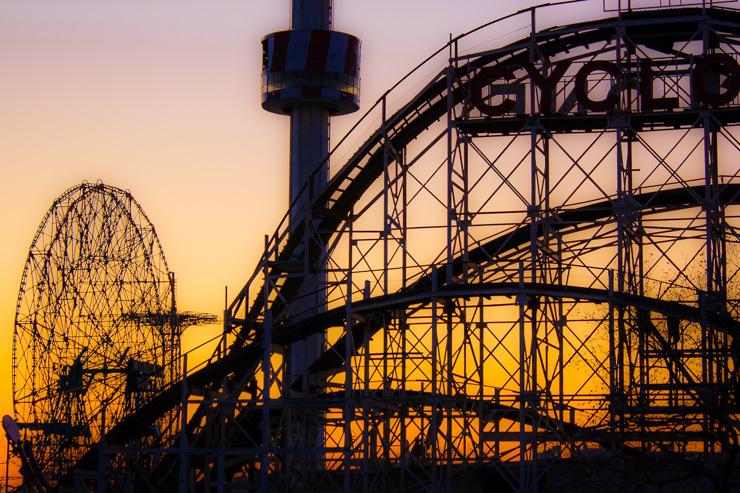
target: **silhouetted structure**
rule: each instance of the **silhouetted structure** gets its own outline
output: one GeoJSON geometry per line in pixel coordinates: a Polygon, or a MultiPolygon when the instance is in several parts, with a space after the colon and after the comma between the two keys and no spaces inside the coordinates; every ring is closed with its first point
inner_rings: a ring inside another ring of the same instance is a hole
{"type": "MultiPolygon", "coordinates": [[[[510,14],[453,39],[390,89],[331,152],[339,170],[325,183],[321,166],[292,197],[292,205],[245,285],[226,311],[224,336],[212,358],[196,368],[180,367],[184,378],[156,395],[106,433],[104,442],[90,449],[59,483],[61,489],[161,491],[659,491],[731,491],[737,489],[739,349],[735,337],[740,329],[738,242],[740,82],[740,11],[705,2],[687,7],[643,10],[618,4],[607,18],[558,27],[547,25],[551,13],[579,9],[578,1],[510,14]],[[175,412],[181,419],[156,445],[141,447],[138,440],[161,415],[175,412]],[[293,348],[311,338],[324,341],[322,354],[298,359],[293,348]]],[[[273,76],[278,39],[298,37],[298,33],[268,35],[265,78],[273,76]]],[[[301,72],[286,78],[291,85],[308,77],[301,72]]]]}

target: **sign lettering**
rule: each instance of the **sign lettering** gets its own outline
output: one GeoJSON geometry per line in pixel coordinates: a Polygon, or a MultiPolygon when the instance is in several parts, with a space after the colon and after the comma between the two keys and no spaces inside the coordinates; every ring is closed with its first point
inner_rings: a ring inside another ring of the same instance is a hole
{"type": "MultiPolygon", "coordinates": [[[[705,56],[696,63],[690,73],[693,100],[701,107],[714,107],[727,105],[740,95],[740,64],[728,54],[711,54],[705,56]],[[719,84],[720,76],[724,77],[723,82],[719,84]]],[[[605,97],[596,100],[589,92],[588,82],[591,75],[596,72],[603,72],[609,75],[612,80],[617,80],[621,75],[616,64],[606,60],[595,60],[583,64],[575,75],[574,82],[575,99],[588,111],[597,112],[611,111],[619,105],[619,92],[613,85],[605,97]]],[[[510,81],[516,77],[512,66],[496,65],[481,69],[471,82],[471,101],[480,112],[489,117],[501,116],[512,111],[518,102],[514,94],[506,94],[501,102],[493,105],[483,97],[484,88],[497,81],[510,81]]],[[[553,113],[555,89],[571,65],[572,61],[562,61],[555,64],[548,76],[541,73],[534,64],[528,62],[521,65],[534,85],[539,89],[540,95],[538,113],[545,115],[553,113]]],[[[640,84],[639,89],[641,111],[667,111],[679,107],[678,97],[658,97],[654,94],[653,83],[656,76],[649,60],[642,60],[639,65],[640,84]]]]}

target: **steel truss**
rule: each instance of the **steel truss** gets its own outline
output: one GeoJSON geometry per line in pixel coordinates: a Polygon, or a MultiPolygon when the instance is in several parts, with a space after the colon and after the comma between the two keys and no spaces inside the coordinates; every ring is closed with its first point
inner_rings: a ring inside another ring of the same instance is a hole
{"type": "MultiPolygon", "coordinates": [[[[530,21],[530,36],[497,49],[468,51],[465,45],[479,30],[452,40],[421,68],[445,59],[447,64],[417,95],[396,105],[391,90],[360,122],[380,116],[376,131],[336,170],[299,227],[285,220],[266,244],[259,266],[226,312],[224,334],[211,360],[183,372],[187,377],[155,398],[108,433],[104,446],[90,450],[77,467],[106,469],[106,485],[71,471],[66,484],[125,490],[238,491],[582,491],[635,489],[653,483],[728,491],[737,484],[739,352],[734,336],[740,325],[738,250],[739,152],[740,100],[718,105],[698,104],[690,71],[705,55],[722,53],[739,60],[740,14],[737,10],[696,8],[643,12],[559,28],[536,29],[536,8],[520,13],[530,21]],[[175,407],[181,415],[177,439],[148,450],[124,445],[158,415],[175,407]],[[314,334],[324,334],[327,349],[303,376],[291,372],[290,347],[314,334]],[[498,116],[484,114],[472,88],[485,69],[506,66],[511,73],[485,83],[481,100],[490,108],[515,97],[515,104],[498,116]],[[328,300],[318,313],[296,313],[296,296],[313,296],[305,280],[320,278],[325,274],[326,285],[312,287],[328,300]],[[580,83],[593,100],[615,97],[615,109],[587,109],[575,89],[580,83]],[[577,80],[580,68],[593,60],[613,63],[617,72],[593,71],[585,82],[577,80]],[[157,457],[149,470],[132,466],[143,456],[157,457]],[[546,80],[557,80],[549,92],[540,89],[546,80]]],[[[719,91],[725,75],[713,75],[707,83],[719,91]]],[[[331,158],[337,162],[345,140],[331,158]]]]}

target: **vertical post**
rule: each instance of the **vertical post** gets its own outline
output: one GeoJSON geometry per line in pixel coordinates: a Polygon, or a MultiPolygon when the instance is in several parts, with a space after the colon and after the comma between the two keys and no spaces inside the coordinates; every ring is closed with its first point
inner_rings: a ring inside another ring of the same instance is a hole
{"type": "MultiPolygon", "coordinates": [[[[452,87],[453,83],[452,40],[451,33],[448,45],[449,50],[446,82],[447,126],[447,205],[448,209],[447,228],[447,244],[446,283],[451,285],[453,277],[453,261],[455,254],[455,238],[459,222],[458,211],[456,205],[454,185],[453,186],[454,171],[453,124],[454,126],[452,87]]],[[[453,422],[451,401],[453,392],[452,385],[453,372],[452,367],[452,314],[449,304],[445,302],[445,315],[447,328],[446,335],[446,384],[445,395],[446,429],[445,433],[446,459],[446,486],[445,491],[450,492],[452,488],[451,478],[452,448],[452,428],[453,422]]]]}
{"type": "Polygon", "coordinates": [[[456,219],[455,214],[454,190],[453,185],[454,157],[453,154],[453,117],[452,112],[453,106],[452,87],[453,81],[452,50],[452,38],[450,34],[450,41],[448,45],[450,51],[446,76],[447,131],[446,129],[447,151],[446,173],[447,181],[446,185],[447,195],[447,221],[446,225],[447,235],[447,247],[445,279],[447,284],[452,283],[452,264],[454,256],[454,247],[453,226],[456,219]]]}
{"type": "Polygon", "coordinates": [[[263,374],[262,417],[261,423],[262,429],[262,440],[260,464],[260,490],[264,493],[268,493],[269,489],[270,441],[270,394],[271,378],[270,371],[271,365],[270,361],[271,351],[271,314],[269,310],[265,313],[263,324],[263,337],[262,344],[263,348],[262,363],[263,374]]]}
{"type": "MultiPolygon", "coordinates": [[[[484,311],[485,311],[485,304],[483,296],[478,298],[479,305],[478,306],[479,318],[478,322],[479,336],[478,358],[479,364],[478,368],[479,378],[479,395],[478,395],[480,410],[479,408],[478,445],[478,462],[482,464],[485,454],[485,442],[483,438],[486,415],[486,410],[488,401],[485,391],[485,347],[485,337],[486,327],[484,311]]],[[[482,285],[484,281],[483,269],[479,267],[477,272],[478,276],[478,283],[482,285]]]]}
{"type": "MultiPolygon", "coordinates": [[[[719,193],[720,188],[718,163],[718,124],[710,108],[702,110],[704,154],[704,194],[702,206],[705,212],[705,245],[706,267],[705,278],[706,292],[700,295],[699,304],[703,313],[725,314],[727,309],[726,241],[725,237],[726,221],[719,193]]],[[[723,384],[726,373],[727,358],[721,356],[721,348],[729,345],[725,338],[702,322],[702,346],[705,362],[702,374],[702,382],[707,385],[723,384]]],[[[710,55],[714,50],[709,25],[702,23],[703,55],[710,55]]],[[[717,425],[715,417],[707,417],[705,419],[705,433],[712,434],[717,425]]],[[[714,451],[714,443],[710,441],[705,444],[705,451],[714,451]]],[[[719,85],[719,76],[712,75],[712,85],[719,85]]],[[[717,405],[716,396],[710,396],[713,405],[717,405]]]]}
{"type": "Polygon", "coordinates": [[[387,134],[386,121],[386,99],[384,96],[381,103],[382,130],[383,136],[383,230],[382,234],[383,240],[383,294],[387,296],[389,287],[388,283],[389,267],[389,239],[392,222],[389,213],[390,178],[389,169],[389,143],[387,134]]]}
{"type": "Polygon", "coordinates": [[[177,381],[178,375],[176,374],[179,369],[178,364],[181,352],[180,337],[180,326],[177,315],[176,294],[176,280],[174,270],[168,273],[168,281],[170,285],[170,320],[169,327],[170,333],[168,334],[169,340],[168,342],[170,346],[168,351],[163,351],[163,368],[169,368],[169,377],[171,382],[177,381]],[[166,360],[167,354],[172,355],[169,365],[166,360]]]}
{"type": "MultiPolygon", "coordinates": [[[[226,356],[227,348],[228,348],[227,335],[231,328],[231,314],[228,308],[228,286],[225,286],[225,293],[224,317],[222,338],[220,350],[221,357],[226,356]]],[[[247,293],[245,304],[247,307],[249,304],[249,298],[247,293]]],[[[245,310],[249,310],[246,307],[245,310]]]]}
{"type": "Polygon", "coordinates": [[[6,435],[6,452],[5,475],[5,493],[9,493],[9,478],[10,456],[10,440],[6,435]]]}
{"type": "Polygon", "coordinates": [[[432,398],[431,403],[431,417],[427,439],[428,444],[431,448],[430,467],[431,482],[434,486],[434,491],[436,491],[437,480],[438,442],[437,438],[439,425],[438,419],[439,409],[438,368],[438,355],[439,349],[438,326],[438,302],[436,296],[438,277],[437,265],[432,265],[431,273],[432,291],[431,307],[432,315],[431,328],[432,346],[431,350],[432,354],[431,373],[432,398]]]}
{"type": "MultiPolygon", "coordinates": [[[[397,227],[397,232],[394,238],[401,253],[401,289],[405,289],[407,282],[407,225],[406,148],[394,149],[395,171],[393,200],[394,198],[393,222],[397,227]]],[[[406,309],[401,309],[398,316],[398,335],[400,339],[400,346],[401,358],[399,362],[401,375],[400,380],[400,395],[403,400],[407,400],[407,362],[408,346],[407,342],[408,320],[406,316],[406,309]]],[[[408,465],[410,447],[409,449],[407,427],[408,423],[407,413],[401,412],[398,418],[400,422],[400,467],[399,488],[403,490],[406,484],[406,472],[408,465]]]]}
{"type": "MultiPolygon", "coordinates": [[[[565,377],[564,334],[567,323],[566,316],[564,312],[563,299],[559,297],[558,302],[558,320],[556,325],[558,345],[558,363],[559,385],[559,406],[560,410],[559,417],[561,423],[564,423],[565,405],[565,377]]],[[[558,253],[557,260],[558,264],[557,273],[557,285],[561,286],[563,283],[564,268],[563,263],[563,239],[559,232],[557,237],[558,245],[558,253]]]]}
{"type": "MultiPolygon", "coordinates": [[[[391,230],[391,220],[389,216],[389,197],[390,191],[389,166],[389,144],[386,131],[386,98],[382,98],[381,109],[383,140],[383,222],[382,226],[383,248],[383,272],[382,276],[383,282],[382,286],[383,294],[387,296],[389,289],[389,238],[391,230]]],[[[382,397],[386,398],[390,389],[388,368],[389,358],[389,343],[392,315],[384,314],[382,324],[383,343],[382,378],[382,397]]],[[[386,470],[390,464],[390,431],[391,421],[390,416],[391,412],[387,409],[383,409],[383,472],[382,477],[383,491],[387,490],[386,483],[388,475],[386,470]]]]}
{"type": "MultiPolygon", "coordinates": [[[[106,430],[105,432],[106,424],[106,406],[104,405],[101,410],[101,425],[100,442],[98,445],[99,449],[98,454],[98,468],[96,482],[96,489],[97,493],[104,493],[106,485],[105,478],[105,461],[106,453],[105,438],[106,430]]],[[[6,479],[6,485],[7,483],[7,477],[6,479]]]]}
{"type": "Polygon", "coordinates": [[[179,458],[178,481],[178,493],[185,493],[187,489],[187,432],[186,434],[188,419],[187,413],[188,399],[187,372],[188,370],[188,353],[183,355],[182,363],[181,398],[180,408],[181,406],[181,422],[179,438],[179,458]]]}
{"type": "Polygon", "coordinates": [[[224,453],[224,448],[226,444],[222,442],[218,448],[216,452],[216,493],[225,493],[225,482],[226,480],[225,475],[224,464],[225,460],[224,453]]]}
{"type": "MultiPolygon", "coordinates": [[[[370,490],[370,460],[375,451],[374,451],[370,442],[370,428],[373,424],[372,417],[367,404],[370,391],[370,356],[369,331],[366,330],[363,339],[363,351],[364,355],[363,362],[362,410],[363,420],[362,436],[363,452],[363,465],[362,469],[363,481],[363,492],[368,493],[370,490]]],[[[366,299],[370,297],[369,281],[366,281],[365,288],[366,299]]]]}
{"type": "Polygon", "coordinates": [[[269,462],[270,440],[270,403],[269,398],[271,375],[270,377],[271,359],[271,312],[268,308],[268,297],[269,271],[268,267],[269,253],[269,237],[265,234],[264,239],[263,272],[264,277],[263,302],[266,310],[263,318],[262,337],[262,366],[263,376],[261,429],[260,478],[260,491],[263,493],[268,493],[269,489],[269,462]]]}
{"type": "Polygon", "coordinates": [[[445,301],[445,315],[447,328],[446,333],[446,379],[445,400],[446,422],[445,438],[446,444],[446,472],[445,476],[446,482],[446,492],[452,493],[452,479],[453,447],[452,443],[453,421],[453,416],[454,408],[452,402],[454,393],[453,383],[454,377],[452,361],[453,361],[453,321],[454,309],[452,299],[445,301]]]}
{"type": "Polygon", "coordinates": [[[527,440],[525,428],[527,409],[527,378],[526,367],[527,363],[526,340],[525,334],[526,328],[526,320],[527,298],[524,292],[524,265],[522,261],[519,262],[519,291],[517,295],[517,301],[519,313],[518,319],[519,323],[519,449],[519,487],[518,491],[521,493],[526,492],[528,488],[527,479],[527,456],[526,452],[527,444],[527,440]]]}
{"type": "MultiPolygon", "coordinates": [[[[389,146],[386,124],[386,107],[387,101],[385,97],[381,100],[381,121],[383,136],[383,227],[382,235],[383,239],[383,281],[382,288],[384,296],[388,294],[389,254],[389,244],[391,229],[391,219],[389,215],[390,176],[388,168],[389,160],[388,154],[389,146]]],[[[383,368],[381,375],[382,380],[380,392],[384,399],[388,395],[389,387],[388,362],[389,358],[388,354],[392,315],[385,314],[383,318],[383,353],[384,357],[382,362],[383,368]]],[[[383,409],[383,436],[382,440],[383,454],[383,470],[382,476],[383,491],[386,491],[387,468],[390,461],[390,411],[383,409]]]]}
{"type": "Polygon", "coordinates": [[[616,385],[617,383],[617,378],[616,374],[617,362],[615,350],[615,340],[614,299],[614,271],[609,268],[608,275],[608,283],[609,301],[608,303],[609,319],[608,337],[609,349],[609,417],[610,435],[612,438],[611,448],[616,449],[616,442],[614,438],[616,435],[616,415],[618,402],[616,385]]]}
{"type": "MultiPolygon", "coordinates": [[[[526,370],[522,380],[522,402],[528,413],[530,431],[527,435],[522,429],[522,463],[520,467],[521,491],[537,492],[538,447],[539,411],[546,412],[547,406],[556,404],[547,394],[543,394],[544,404],[540,401],[539,387],[550,389],[553,377],[547,353],[552,330],[556,331],[557,340],[561,341],[563,318],[555,319],[554,315],[562,313],[562,300],[523,293],[520,302],[520,323],[523,331],[524,324],[528,323],[529,351],[525,351],[528,335],[520,334],[522,365],[526,370]],[[540,347],[540,336],[545,343],[540,347]],[[539,384],[540,373],[544,382],[539,384]],[[545,355],[539,353],[544,349],[545,355]]],[[[554,104],[556,94],[546,94],[541,90],[538,106],[536,85],[532,81],[529,88],[530,98],[530,187],[527,211],[529,226],[529,270],[527,278],[533,283],[558,284],[559,280],[560,259],[554,260],[558,263],[554,276],[552,266],[553,262],[550,196],[549,142],[552,137],[540,121],[540,114],[552,113],[553,107],[546,107],[543,103],[549,100],[554,104]]],[[[536,7],[531,9],[531,28],[528,53],[529,62],[535,65],[540,58],[537,48],[536,7]]],[[[550,62],[545,56],[541,63],[541,71],[546,74],[550,69],[550,62]]],[[[520,265],[520,283],[524,283],[525,275],[523,261],[520,265]]],[[[556,351],[563,352],[560,344],[556,351]]]]}
{"type": "Polygon", "coordinates": [[[347,220],[348,224],[348,266],[346,280],[346,307],[345,318],[346,322],[345,339],[345,354],[344,369],[345,375],[344,390],[345,394],[344,401],[344,454],[343,489],[344,493],[350,493],[351,488],[352,427],[351,423],[354,405],[353,392],[353,372],[351,364],[351,359],[353,344],[353,334],[354,324],[352,303],[353,283],[352,274],[353,270],[354,214],[354,209],[351,209],[347,220]]]}
{"type": "MultiPolygon", "coordinates": [[[[401,223],[400,227],[401,267],[401,289],[407,288],[408,271],[408,253],[407,242],[408,238],[407,231],[407,207],[408,203],[407,188],[407,149],[404,147],[398,152],[399,160],[396,165],[400,175],[401,197],[401,212],[400,219],[401,223]]],[[[402,450],[401,473],[400,488],[405,490],[406,469],[408,466],[409,460],[408,425],[406,414],[402,414],[401,418],[401,436],[402,450]]],[[[404,400],[406,398],[407,362],[406,356],[408,348],[407,342],[408,320],[404,309],[402,320],[401,331],[402,329],[402,353],[404,356],[401,361],[402,369],[402,378],[401,389],[404,400]]]]}
{"type": "MultiPolygon", "coordinates": [[[[633,182],[633,144],[636,139],[636,131],[628,124],[618,123],[615,128],[616,150],[616,190],[617,200],[614,207],[617,235],[617,264],[616,272],[611,272],[612,292],[643,295],[642,278],[642,243],[639,211],[635,206],[633,182]]],[[[618,430],[623,431],[625,409],[633,404],[644,405],[647,399],[645,382],[649,372],[648,356],[645,350],[647,337],[641,331],[631,330],[636,322],[635,309],[618,304],[613,306],[616,316],[614,338],[615,352],[613,376],[615,381],[612,400],[614,412],[614,425],[618,430]],[[635,372],[637,366],[638,382],[628,381],[635,372]],[[634,387],[629,396],[625,393],[634,387]]],[[[626,73],[633,64],[632,51],[623,39],[625,32],[621,27],[616,34],[615,63],[619,73],[626,73]]],[[[628,113],[633,109],[629,94],[634,87],[631,77],[620,77],[616,82],[620,94],[626,94],[627,100],[619,99],[619,111],[628,113]]]]}

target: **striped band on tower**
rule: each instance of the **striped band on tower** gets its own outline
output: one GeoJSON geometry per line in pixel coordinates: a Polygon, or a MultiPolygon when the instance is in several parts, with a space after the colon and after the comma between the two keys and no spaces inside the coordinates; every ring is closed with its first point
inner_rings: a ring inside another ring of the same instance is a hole
{"type": "Polygon", "coordinates": [[[263,39],[262,102],[263,108],[274,113],[288,114],[292,106],[316,105],[327,108],[334,115],[346,114],[357,110],[359,106],[359,90],[360,76],[359,72],[360,44],[359,38],[340,32],[320,30],[294,30],[272,33],[263,39]]]}

